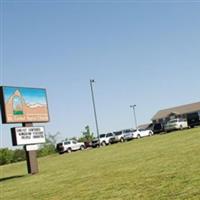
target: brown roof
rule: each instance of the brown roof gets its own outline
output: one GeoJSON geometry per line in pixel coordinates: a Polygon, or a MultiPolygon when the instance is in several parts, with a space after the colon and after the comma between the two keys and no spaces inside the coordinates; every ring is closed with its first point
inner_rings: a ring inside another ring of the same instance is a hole
{"type": "Polygon", "coordinates": [[[140,129],[146,129],[152,124],[149,123],[147,124],[143,124],[138,126],[137,128],[140,129]]]}
{"type": "Polygon", "coordinates": [[[169,115],[173,113],[180,114],[192,113],[193,112],[200,111],[200,102],[196,102],[198,103],[194,103],[180,106],[166,109],[158,111],[153,117],[152,120],[156,120],[168,117],[169,115]]]}

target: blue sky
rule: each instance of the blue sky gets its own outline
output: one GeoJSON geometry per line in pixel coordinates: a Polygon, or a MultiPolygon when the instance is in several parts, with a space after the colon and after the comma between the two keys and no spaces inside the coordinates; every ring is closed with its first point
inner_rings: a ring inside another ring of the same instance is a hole
{"type": "MultiPolygon", "coordinates": [[[[92,131],[96,133],[89,83],[89,79],[94,78],[96,82],[94,87],[99,127],[101,133],[132,127],[134,124],[132,111],[129,106],[136,103],[136,112],[138,124],[148,123],[153,115],[159,110],[173,106],[196,102],[200,100],[198,89],[200,85],[199,75],[200,71],[200,3],[193,1],[153,1],[149,2],[145,1],[138,2],[134,1],[111,1],[107,3],[100,1],[93,3],[86,1],[16,1],[1,1],[1,76],[0,85],[6,85],[47,88],[48,101],[51,121],[46,125],[46,131],[52,133],[61,132],[60,140],[71,136],[79,136],[86,125],[90,126],[92,131]]],[[[10,129],[11,125],[4,125],[1,129],[1,146],[11,147],[10,129]]]]}

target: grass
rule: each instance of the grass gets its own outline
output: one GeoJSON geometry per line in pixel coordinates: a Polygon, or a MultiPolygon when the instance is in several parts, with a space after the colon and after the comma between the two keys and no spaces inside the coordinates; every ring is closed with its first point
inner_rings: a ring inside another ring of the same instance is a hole
{"type": "Polygon", "coordinates": [[[93,149],[85,151],[68,154],[50,156],[38,159],[40,171],[38,175],[27,175],[25,162],[18,163],[0,167],[1,173],[0,181],[1,197],[2,200],[12,199],[25,200],[61,200],[65,199],[76,200],[154,200],[176,199],[183,200],[200,200],[200,194],[200,127],[193,129],[175,132],[167,134],[158,135],[128,142],[121,144],[117,144],[98,149],[93,149]]]}

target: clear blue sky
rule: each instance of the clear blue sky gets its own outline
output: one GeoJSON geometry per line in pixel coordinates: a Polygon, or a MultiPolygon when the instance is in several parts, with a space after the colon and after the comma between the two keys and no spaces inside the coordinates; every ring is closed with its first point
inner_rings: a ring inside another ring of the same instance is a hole
{"type": "MultiPolygon", "coordinates": [[[[151,117],[160,109],[200,101],[199,87],[200,83],[200,2],[190,1],[156,1],[150,2],[124,1],[98,1],[91,3],[92,1],[21,1],[5,1],[1,0],[1,76],[0,85],[22,86],[46,88],[47,90],[51,122],[45,125],[47,132],[55,133],[60,130],[61,134],[60,139],[72,136],[79,136],[87,124],[96,133],[89,82],[90,77],[96,80],[94,87],[100,133],[132,127],[134,125],[133,114],[130,108],[130,104],[136,104],[137,119],[139,124],[150,122],[151,117]]],[[[20,125],[4,125],[1,129],[1,147],[11,147],[10,127],[20,125]]]]}

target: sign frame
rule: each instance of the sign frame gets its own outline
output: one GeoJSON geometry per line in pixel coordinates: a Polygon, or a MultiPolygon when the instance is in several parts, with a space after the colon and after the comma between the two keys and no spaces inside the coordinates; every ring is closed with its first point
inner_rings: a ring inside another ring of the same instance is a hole
{"type": "Polygon", "coordinates": [[[2,124],[9,124],[26,123],[46,123],[50,121],[49,109],[47,97],[47,90],[44,88],[40,88],[26,87],[10,86],[0,86],[0,104],[2,119],[2,124]],[[34,90],[43,90],[45,94],[44,99],[45,97],[45,103],[47,111],[46,112],[47,116],[47,120],[23,120],[9,121],[8,119],[8,115],[6,107],[6,103],[5,96],[4,88],[15,88],[19,90],[27,89],[34,90]]]}

